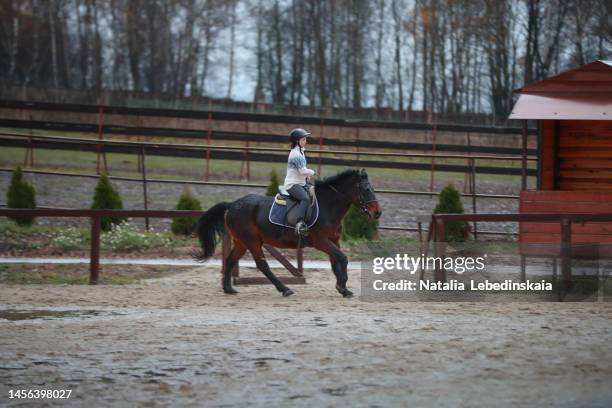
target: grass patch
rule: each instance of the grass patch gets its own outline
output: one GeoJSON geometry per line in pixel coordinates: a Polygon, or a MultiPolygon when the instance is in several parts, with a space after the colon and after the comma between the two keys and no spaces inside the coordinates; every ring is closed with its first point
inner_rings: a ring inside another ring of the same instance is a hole
{"type": "Polygon", "coordinates": [[[2,222],[0,225],[0,249],[5,250],[11,250],[15,249],[26,250],[37,249],[43,247],[46,242],[50,242],[58,229],[53,227],[37,225],[36,224],[29,226],[20,226],[13,222],[2,222]]]}
{"type": "MultiPolygon", "coordinates": [[[[84,228],[40,225],[20,226],[12,222],[0,222],[0,251],[26,251],[44,248],[53,248],[66,251],[71,250],[88,250],[90,243],[90,228],[84,228]]],[[[135,251],[155,249],[170,249],[194,246],[198,240],[192,236],[176,236],[170,232],[140,231],[128,224],[122,224],[117,226],[110,231],[101,235],[101,243],[103,249],[114,251],[135,251]]]]}

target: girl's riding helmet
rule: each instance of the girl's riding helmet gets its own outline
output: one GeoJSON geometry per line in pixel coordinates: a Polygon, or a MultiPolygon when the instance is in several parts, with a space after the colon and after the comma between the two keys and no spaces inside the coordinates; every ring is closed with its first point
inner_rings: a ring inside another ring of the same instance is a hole
{"type": "Polygon", "coordinates": [[[289,134],[289,138],[291,142],[298,142],[301,138],[306,137],[311,134],[305,130],[301,128],[294,128],[289,134]]]}

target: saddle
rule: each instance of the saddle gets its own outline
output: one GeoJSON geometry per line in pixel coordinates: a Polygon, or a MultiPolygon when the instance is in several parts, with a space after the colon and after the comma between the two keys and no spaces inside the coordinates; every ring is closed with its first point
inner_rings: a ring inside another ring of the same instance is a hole
{"type": "MultiPolygon", "coordinates": [[[[279,193],[275,197],[275,203],[279,205],[289,206],[290,209],[299,202],[295,198],[288,194],[283,194],[279,189],[279,193]]],[[[309,195],[310,201],[310,205],[309,210],[314,205],[316,198],[315,189],[313,185],[308,185],[307,191],[309,195]]]]}
{"type": "MultiPolygon", "coordinates": [[[[297,222],[297,213],[299,200],[297,200],[291,196],[283,194],[279,192],[275,197],[269,215],[269,221],[274,224],[283,226],[293,228],[297,222]]],[[[310,199],[310,204],[306,212],[305,220],[308,227],[312,227],[318,218],[319,211],[314,186],[309,186],[307,189],[310,199]]]]}

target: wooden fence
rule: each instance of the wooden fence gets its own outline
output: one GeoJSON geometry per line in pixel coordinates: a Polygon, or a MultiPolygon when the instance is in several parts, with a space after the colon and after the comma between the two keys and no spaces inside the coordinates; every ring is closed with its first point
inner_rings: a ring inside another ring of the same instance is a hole
{"type": "MultiPolygon", "coordinates": [[[[575,249],[572,242],[572,224],[576,224],[588,222],[612,222],[612,213],[567,213],[563,214],[555,213],[507,213],[505,214],[433,214],[430,229],[433,233],[431,237],[434,243],[434,253],[436,257],[444,258],[447,245],[445,234],[447,223],[455,221],[470,222],[548,222],[559,223],[561,233],[559,242],[555,244],[557,253],[561,260],[561,271],[563,280],[567,283],[571,282],[572,272],[571,260],[575,249]]],[[[446,270],[437,263],[434,273],[434,280],[446,282],[446,270]]],[[[521,258],[521,269],[522,279],[524,279],[525,267],[524,258],[521,258]]]]}

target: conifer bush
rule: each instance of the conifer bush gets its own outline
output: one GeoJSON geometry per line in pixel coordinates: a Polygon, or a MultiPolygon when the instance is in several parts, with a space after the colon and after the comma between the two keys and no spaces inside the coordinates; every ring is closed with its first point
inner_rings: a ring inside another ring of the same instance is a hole
{"type": "MultiPolygon", "coordinates": [[[[197,224],[197,219],[193,217],[183,217],[179,218],[174,218],[172,222],[171,229],[174,234],[190,235],[195,232],[197,224]]],[[[202,209],[201,205],[198,199],[193,195],[189,189],[185,189],[185,190],[180,197],[176,207],[177,210],[197,210],[201,211],[202,209]]]]}
{"type": "MultiPolygon", "coordinates": [[[[451,184],[450,184],[440,192],[438,203],[434,210],[434,213],[447,214],[460,214],[464,213],[464,209],[460,199],[460,192],[451,184]]],[[[462,221],[446,222],[446,242],[464,242],[467,237],[469,229],[467,223],[462,221]]]]}
{"type": "Polygon", "coordinates": [[[343,220],[343,239],[353,239],[364,238],[368,240],[372,240],[376,237],[378,224],[378,220],[371,220],[368,215],[355,206],[351,205],[343,220]]]}
{"type": "MultiPolygon", "coordinates": [[[[34,187],[23,179],[23,173],[21,167],[17,167],[13,173],[8,191],[7,192],[7,208],[28,209],[32,209],[36,208],[35,191],[34,187]]],[[[19,225],[32,225],[34,221],[34,217],[9,217],[19,225]]]]}
{"type": "Polygon", "coordinates": [[[270,172],[270,181],[266,191],[266,195],[269,196],[273,197],[278,193],[279,183],[278,175],[275,169],[270,172]]]}
{"type": "MultiPolygon", "coordinates": [[[[118,192],[111,183],[107,175],[104,174],[100,177],[95,190],[93,202],[91,209],[123,209],[122,200],[118,192]]],[[[113,225],[117,225],[128,221],[123,217],[101,217],[101,227],[103,231],[110,231],[113,225]]]]}

